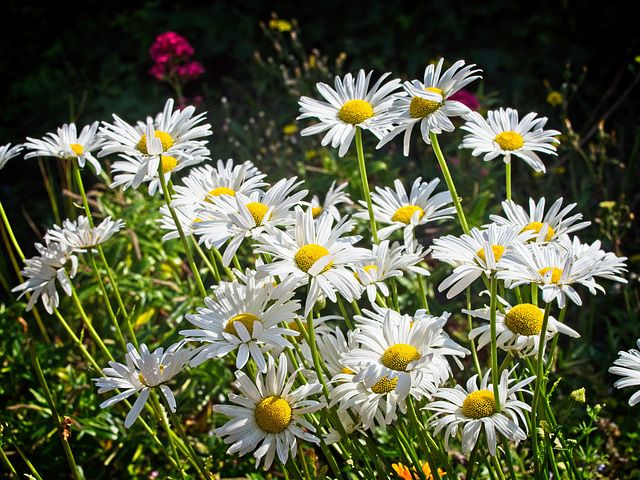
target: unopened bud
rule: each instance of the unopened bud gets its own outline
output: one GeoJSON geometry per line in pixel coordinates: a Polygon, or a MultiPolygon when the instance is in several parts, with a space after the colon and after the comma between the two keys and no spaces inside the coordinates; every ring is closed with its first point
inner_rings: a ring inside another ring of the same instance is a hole
{"type": "Polygon", "coordinates": [[[583,405],[586,401],[585,394],[585,387],[572,391],[570,395],[571,401],[579,405],[583,405]]]}

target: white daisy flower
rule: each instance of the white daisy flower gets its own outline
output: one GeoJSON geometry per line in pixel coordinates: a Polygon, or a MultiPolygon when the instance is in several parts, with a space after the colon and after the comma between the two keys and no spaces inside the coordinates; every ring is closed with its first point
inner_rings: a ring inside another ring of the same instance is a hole
{"type": "Polygon", "coordinates": [[[451,235],[444,236],[434,240],[431,254],[433,258],[448,263],[454,267],[453,272],[437,287],[440,292],[448,289],[447,298],[451,298],[460,293],[483,274],[489,276],[503,268],[500,262],[503,256],[507,253],[516,245],[527,241],[533,234],[529,231],[522,231],[519,227],[490,225],[484,230],[476,228],[471,229],[469,234],[464,234],[459,237],[451,235]]]}
{"type": "Polygon", "coordinates": [[[273,256],[274,262],[257,267],[260,276],[266,275],[279,276],[281,280],[274,293],[277,297],[281,292],[287,292],[301,285],[309,284],[305,303],[304,314],[306,318],[316,302],[323,294],[333,302],[337,301],[336,291],[349,303],[360,296],[361,289],[357,280],[348,268],[355,262],[362,261],[370,258],[371,252],[366,249],[352,246],[362,237],[342,235],[352,230],[354,223],[345,217],[333,228],[333,216],[325,215],[314,221],[311,210],[303,211],[300,207],[296,207],[295,227],[290,231],[283,231],[276,234],[265,234],[260,239],[261,244],[254,247],[255,253],[266,253],[273,256]]]}
{"type": "MultiPolygon", "coordinates": [[[[414,181],[408,196],[401,180],[394,180],[395,191],[389,187],[381,188],[376,186],[375,191],[371,193],[375,221],[389,225],[378,230],[378,237],[380,241],[389,237],[396,230],[403,229],[404,241],[409,248],[413,248],[414,240],[414,230],[418,226],[441,219],[451,218],[451,214],[455,213],[455,207],[446,207],[453,202],[450,192],[446,191],[432,195],[440,180],[437,178],[427,183],[419,177],[414,181]]],[[[362,211],[354,213],[354,217],[369,219],[368,212],[362,211]]],[[[361,205],[366,206],[366,202],[360,201],[361,205]]]]}
{"type": "Polygon", "coordinates": [[[26,310],[30,312],[39,297],[42,302],[48,314],[53,314],[53,309],[59,306],[59,297],[56,287],[56,279],[67,296],[72,296],[72,286],[69,278],[74,278],[77,271],[78,261],[73,248],[65,244],[52,242],[44,245],[38,243],[34,244],[40,255],[24,260],[26,267],[20,272],[22,276],[28,278],[25,282],[13,288],[12,292],[23,291],[18,298],[22,297],[26,292],[31,294],[26,310]]]}
{"type": "Polygon", "coordinates": [[[236,405],[213,405],[213,411],[232,418],[228,422],[214,431],[218,438],[224,438],[224,444],[232,444],[226,453],[231,454],[237,453],[242,456],[251,451],[256,459],[255,469],[264,458],[264,468],[270,468],[276,455],[283,464],[287,462],[290,453],[293,459],[296,455],[298,439],[308,442],[318,444],[321,440],[310,432],[315,432],[314,426],[307,421],[304,416],[326,407],[325,403],[306,398],[321,392],[322,386],[318,383],[305,384],[292,391],[297,371],[287,377],[288,361],[285,354],[279,356],[277,368],[273,357],[269,356],[266,376],[258,372],[254,383],[243,371],[236,371],[235,387],[240,391],[241,395],[229,393],[229,401],[236,405]]]}
{"type": "Polygon", "coordinates": [[[348,185],[348,182],[343,183],[336,188],[334,180],[327,192],[323,202],[321,202],[318,196],[314,195],[311,201],[311,206],[314,218],[316,218],[320,215],[326,213],[332,215],[335,220],[339,221],[342,216],[336,206],[340,204],[344,204],[351,205],[353,202],[344,190],[348,185]]]}
{"type": "Polygon", "coordinates": [[[418,245],[415,252],[408,251],[406,245],[402,245],[397,242],[390,244],[389,240],[384,240],[378,244],[374,244],[372,248],[374,259],[370,262],[355,263],[354,274],[365,290],[369,301],[373,304],[376,300],[378,289],[384,297],[389,297],[390,293],[386,281],[391,278],[401,276],[406,272],[410,272],[425,276],[431,275],[429,271],[418,266],[424,256],[422,247],[418,245]]]}
{"type": "Polygon", "coordinates": [[[65,124],[57,130],[57,134],[48,132],[44,138],[40,140],[27,137],[27,141],[24,145],[26,149],[31,150],[31,152],[25,155],[25,159],[42,156],[47,156],[65,159],[77,159],[79,167],[83,168],[88,160],[97,174],[101,173],[101,166],[97,159],[92,155],[93,151],[99,149],[103,143],[103,139],[97,134],[99,123],[97,121],[92,124],[84,127],[78,137],[75,123],[65,124]]]}
{"type": "Polygon", "coordinates": [[[487,112],[488,121],[478,113],[473,111],[466,119],[467,123],[460,128],[472,132],[463,138],[460,148],[471,148],[474,157],[484,154],[483,161],[489,161],[501,155],[505,163],[510,163],[512,155],[520,158],[537,172],[546,172],[545,165],[535,152],[540,152],[555,155],[556,151],[555,143],[560,143],[556,136],[562,133],[556,130],[542,130],[547,121],[546,117],[536,119],[536,113],[530,113],[520,120],[517,110],[500,108],[499,110],[487,112]]]}
{"type": "Polygon", "coordinates": [[[244,239],[249,237],[255,240],[259,240],[263,233],[272,233],[280,227],[291,225],[296,221],[291,208],[299,204],[309,191],[305,190],[293,192],[302,182],[296,182],[296,177],[280,180],[265,192],[258,190],[254,191],[248,196],[238,193],[234,195],[224,195],[218,198],[210,209],[202,209],[197,212],[202,220],[194,224],[195,234],[199,236],[199,243],[204,243],[206,247],[219,249],[229,240],[222,257],[223,266],[228,266],[244,239]]]}
{"type": "Polygon", "coordinates": [[[47,242],[56,242],[67,245],[73,249],[81,251],[85,251],[105,242],[122,229],[125,225],[124,220],[112,220],[110,216],[106,217],[98,226],[91,227],[87,217],[81,215],[75,220],[66,219],[62,222],[62,227],[55,225],[47,231],[44,237],[47,242]]]}
{"type": "Polygon", "coordinates": [[[146,344],[140,344],[140,352],[131,344],[127,344],[127,351],[125,355],[126,365],[112,361],[109,362],[110,368],[105,368],[102,373],[107,376],[92,379],[99,388],[98,393],[105,393],[115,389],[125,390],[100,404],[100,408],[106,408],[137,393],[139,394],[130,411],[125,418],[124,428],[130,428],[138,417],[148,398],[152,388],[158,387],[166,399],[172,412],[176,412],[176,400],[170,387],[166,384],[186,367],[195,351],[185,346],[183,341],[169,347],[166,351],[161,347],[150,353],[146,344]]]}
{"type": "Polygon", "coordinates": [[[543,197],[536,203],[533,199],[529,198],[529,213],[521,206],[510,200],[503,201],[502,205],[506,218],[496,215],[490,215],[490,220],[499,225],[513,225],[533,232],[537,235],[532,239],[537,243],[543,243],[552,242],[566,237],[570,233],[580,230],[590,225],[590,221],[579,222],[582,218],[582,214],[575,214],[567,218],[564,217],[578,204],[574,203],[566,206],[561,210],[563,199],[559,197],[545,214],[545,198],[543,197]]]}
{"type": "MultiPolygon", "coordinates": [[[[617,388],[624,388],[630,386],[636,386],[640,385],[640,350],[632,349],[627,352],[623,351],[618,352],[619,358],[614,361],[614,366],[609,368],[609,372],[616,375],[624,377],[618,380],[613,384],[617,388]]],[[[640,402],[640,389],[629,398],[629,405],[633,406],[640,402]]],[[[635,342],[640,349],[640,338],[635,342]]]]}
{"type": "MultiPolygon", "coordinates": [[[[496,310],[496,343],[497,347],[523,357],[532,355],[537,357],[540,346],[540,337],[544,316],[544,310],[529,303],[524,303],[512,306],[500,297],[497,298],[504,306],[504,313],[496,310]]],[[[561,332],[574,338],[580,337],[579,333],[564,324],[559,322],[554,317],[549,316],[545,339],[545,343],[561,332]]],[[[469,339],[473,340],[478,337],[478,350],[491,343],[491,332],[489,323],[473,328],[469,333],[469,339]]],[[[490,322],[490,308],[486,305],[483,309],[469,310],[463,309],[461,312],[490,322]]]]}
{"type": "Polygon", "coordinates": [[[451,132],[455,128],[449,117],[465,116],[472,112],[468,107],[460,102],[448,98],[473,81],[482,77],[474,74],[481,71],[479,69],[473,70],[474,65],[463,66],[465,61],[460,60],[455,63],[441,75],[444,59],[441,58],[437,65],[430,64],[425,70],[423,83],[418,80],[404,82],[402,94],[396,95],[392,106],[387,115],[380,119],[381,123],[388,122],[396,125],[378,144],[376,148],[380,148],[401,133],[404,132],[403,152],[406,157],[409,153],[411,133],[415,125],[419,124],[422,138],[426,144],[430,144],[429,132],[439,134],[444,131],[451,132]]]}
{"type": "Polygon", "coordinates": [[[499,381],[500,413],[497,412],[492,384],[488,383],[491,371],[487,371],[478,387],[477,382],[478,376],[474,375],[467,381],[466,389],[457,384],[454,388],[442,388],[433,395],[440,400],[428,404],[424,409],[436,412],[429,426],[435,426],[435,435],[445,428],[445,448],[448,449],[450,437],[456,435],[459,426],[463,425],[462,438],[462,452],[466,455],[472,451],[483,428],[490,454],[495,456],[497,452],[497,444],[499,434],[516,443],[526,438],[527,424],[523,411],[531,411],[530,406],[518,400],[516,396],[518,392],[532,393],[523,387],[535,380],[535,376],[527,378],[519,382],[515,379],[509,378],[515,369],[510,371],[504,370],[499,381]],[[525,430],[520,427],[521,421],[525,430]]]}
{"type": "Polygon", "coordinates": [[[318,92],[328,101],[320,101],[303,96],[299,101],[301,114],[296,120],[314,117],[318,118],[320,122],[301,131],[302,136],[314,135],[329,130],[320,143],[324,146],[330,144],[334,148],[339,147],[338,156],[342,157],[347,151],[354,137],[358,127],[370,131],[379,138],[387,131],[382,127],[372,128],[372,120],[386,112],[393,101],[389,94],[400,86],[400,80],[396,79],[390,81],[383,85],[382,83],[391,73],[386,73],[369,89],[372,72],[365,74],[364,70],[360,70],[354,83],[353,77],[349,72],[342,81],[339,77],[335,77],[335,90],[325,83],[317,83],[318,92]]]}
{"type": "Polygon", "coordinates": [[[581,298],[573,287],[574,284],[581,284],[587,287],[594,296],[598,290],[605,292],[604,288],[596,283],[594,277],[601,277],[620,282],[626,283],[625,279],[617,276],[621,271],[625,271],[624,264],[625,257],[619,258],[612,254],[608,254],[599,249],[600,243],[596,242],[588,248],[565,249],[553,244],[542,246],[534,243],[528,244],[515,244],[513,252],[503,257],[502,262],[503,269],[496,274],[497,278],[505,281],[507,285],[511,288],[524,284],[538,284],[542,292],[544,302],[549,303],[556,300],[560,309],[565,307],[567,297],[578,306],[582,304],[581,298]]]}
{"type": "Polygon", "coordinates": [[[204,297],[205,307],[196,308],[198,314],[187,314],[186,319],[199,329],[183,330],[179,332],[186,340],[203,342],[204,346],[191,362],[191,366],[197,366],[212,358],[223,357],[232,351],[236,351],[236,368],[242,369],[251,357],[260,371],[266,371],[267,366],[262,349],[294,347],[284,336],[298,336],[297,331],[277,326],[282,322],[289,323],[293,320],[299,307],[299,302],[291,299],[292,293],[283,296],[274,302],[269,290],[250,282],[247,286],[235,281],[222,283],[215,289],[215,298],[204,297]]]}
{"type": "MultiPolygon", "coordinates": [[[[194,224],[202,220],[199,216],[200,206],[184,206],[182,207],[172,207],[185,236],[189,236],[195,234],[195,229],[194,224]]],[[[160,206],[159,210],[161,215],[156,221],[160,224],[160,228],[167,231],[162,238],[163,242],[173,239],[180,238],[176,223],[168,207],[165,204],[160,206]]]]}
{"type": "Polygon", "coordinates": [[[418,399],[434,391],[449,378],[450,369],[446,356],[464,356],[470,352],[453,341],[443,330],[449,314],[447,313],[439,317],[430,316],[423,311],[418,311],[414,317],[402,315],[392,309],[378,309],[377,315],[365,310],[364,313],[370,316],[372,320],[359,316],[353,318],[360,323],[353,339],[362,346],[353,349],[344,356],[343,363],[347,368],[360,367],[359,371],[353,378],[354,383],[363,380],[366,387],[370,388],[385,379],[393,385],[399,401],[404,400],[410,393],[418,399]]]}
{"type": "Polygon", "coordinates": [[[23,150],[24,146],[25,145],[21,144],[11,147],[11,143],[8,143],[0,148],[0,171],[10,159],[16,156],[23,150]]]}

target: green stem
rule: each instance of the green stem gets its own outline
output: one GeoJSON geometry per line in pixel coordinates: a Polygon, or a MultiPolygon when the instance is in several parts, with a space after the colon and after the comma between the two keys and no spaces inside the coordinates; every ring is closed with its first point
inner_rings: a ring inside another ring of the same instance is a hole
{"type": "Polygon", "coordinates": [[[366,168],[363,150],[361,127],[356,127],[355,137],[357,154],[363,192],[367,205],[372,233],[373,242],[378,244],[377,227],[374,215],[366,168]]]}
{"type": "Polygon", "coordinates": [[[477,454],[480,442],[478,441],[477,440],[472,450],[467,467],[466,473],[465,475],[465,479],[471,480],[473,478],[472,474],[475,466],[477,454]]]}
{"type": "Polygon", "coordinates": [[[494,273],[491,277],[491,288],[490,311],[491,346],[492,380],[496,412],[500,414],[501,408],[501,404],[499,396],[499,376],[497,352],[496,314],[497,310],[497,280],[494,273]]]}
{"type": "Polygon", "coordinates": [[[54,308],[53,311],[55,315],[63,326],[75,344],[80,350],[85,357],[89,362],[98,372],[102,372],[102,369],[92,356],[88,351],[82,342],[75,334],[64,318],[57,309],[54,308]]]}
{"type": "MultiPolygon", "coordinates": [[[[470,340],[472,356],[478,377],[481,378],[483,377],[478,357],[476,346],[474,340],[470,340]]],[[[467,310],[471,310],[471,291],[470,287],[466,287],[466,298],[467,310]]],[[[469,332],[473,329],[473,325],[472,316],[468,314],[467,316],[469,332]]]]}
{"type": "Polygon", "coordinates": [[[440,166],[448,188],[451,194],[452,198],[460,223],[465,234],[469,234],[469,229],[466,218],[451,175],[445,159],[438,142],[437,135],[430,131],[430,138],[433,149],[440,166]]]}
{"type": "Polygon", "coordinates": [[[172,433],[166,417],[163,412],[156,395],[156,391],[152,390],[150,396],[153,405],[156,412],[156,415],[160,420],[169,440],[170,445],[174,455],[176,463],[180,472],[182,478],[186,480],[186,476],[179,456],[178,451],[173,438],[171,434],[172,433]]]}
{"type": "Polygon", "coordinates": [[[511,186],[512,168],[512,164],[510,160],[506,165],[506,198],[507,200],[511,200],[511,186]]]}
{"type": "MultiPolygon", "coordinates": [[[[419,443],[421,448],[425,454],[431,468],[431,472],[435,480],[441,480],[438,470],[437,464],[436,464],[432,454],[432,450],[428,445],[424,433],[422,429],[422,425],[418,418],[414,407],[412,398],[407,398],[406,400],[408,415],[409,413],[409,419],[413,425],[418,437],[419,443]]],[[[421,471],[421,464],[417,466],[421,471]]]]}
{"type": "Polygon", "coordinates": [[[551,303],[546,303],[540,336],[538,354],[538,359],[536,374],[535,389],[531,405],[532,425],[532,446],[534,457],[534,466],[536,478],[539,478],[540,470],[539,448],[537,427],[539,422],[538,405],[540,398],[545,396],[545,392],[542,391],[544,371],[544,353],[546,342],[546,338],[547,328],[551,306],[551,303]]]}
{"type": "Polygon", "coordinates": [[[13,466],[7,457],[1,444],[0,445],[0,457],[5,466],[14,479],[16,480],[20,479],[19,478],[18,474],[13,466]]]}
{"type": "Polygon", "coordinates": [[[104,353],[105,353],[109,360],[114,361],[113,357],[101,338],[94,328],[92,322],[88,317],[77,295],[75,288],[72,285],[72,298],[75,305],[82,319],[88,330],[90,335],[104,353]]]}

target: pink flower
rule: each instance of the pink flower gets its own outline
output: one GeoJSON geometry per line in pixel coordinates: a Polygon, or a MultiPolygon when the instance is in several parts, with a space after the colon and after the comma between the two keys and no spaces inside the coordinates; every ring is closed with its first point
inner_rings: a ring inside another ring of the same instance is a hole
{"type": "Polygon", "coordinates": [[[194,53],[194,49],[185,38],[173,32],[166,32],[157,36],[149,51],[152,60],[157,63],[167,63],[173,58],[186,60],[194,53]]]}
{"type": "Polygon", "coordinates": [[[184,65],[177,66],[176,70],[178,75],[182,78],[186,80],[190,79],[194,79],[201,75],[205,71],[201,63],[194,61],[192,61],[184,65]]]}
{"type": "Polygon", "coordinates": [[[476,96],[472,93],[465,89],[461,89],[449,97],[448,96],[448,100],[454,100],[459,102],[463,104],[469,108],[474,111],[478,111],[480,107],[480,103],[476,96]]]}
{"type": "Polygon", "coordinates": [[[157,79],[159,80],[163,80],[166,74],[166,64],[159,63],[151,67],[151,68],[149,72],[157,79]]]}

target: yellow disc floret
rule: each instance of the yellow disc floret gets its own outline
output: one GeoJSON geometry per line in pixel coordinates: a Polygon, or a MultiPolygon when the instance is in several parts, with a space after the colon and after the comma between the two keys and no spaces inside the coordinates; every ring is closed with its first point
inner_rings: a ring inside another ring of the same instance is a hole
{"type": "MultiPolygon", "coordinates": [[[[412,118],[423,118],[435,112],[443,103],[417,96],[414,96],[410,103],[410,114],[412,118]]],[[[444,95],[443,94],[442,90],[436,87],[429,87],[424,90],[444,95]]]]}
{"type": "Polygon", "coordinates": [[[151,386],[147,384],[142,373],[139,373],[138,378],[139,380],[144,386],[149,387],[151,386]]]}
{"type": "Polygon", "coordinates": [[[312,215],[314,219],[318,217],[322,211],[323,210],[322,206],[318,206],[316,207],[312,207],[312,215]]]}
{"type": "Polygon", "coordinates": [[[82,155],[84,148],[82,145],[78,144],[70,144],[69,146],[76,156],[78,156],[82,155]]]}
{"type": "Polygon", "coordinates": [[[494,396],[493,392],[486,390],[477,390],[477,391],[470,393],[463,402],[462,412],[467,418],[478,419],[493,415],[496,411],[494,396]]]}
{"type": "Polygon", "coordinates": [[[505,322],[507,326],[512,332],[526,336],[533,335],[539,335],[542,328],[544,316],[543,311],[539,308],[531,304],[526,303],[524,304],[516,305],[508,311],[505,317],[505,322]]]}
{"type": "MultiPolygon", "coordinates": [[[[315,244],[307,244],[299,249],[294,258],[296,264],[302,271],[307,272],[315,263],[319,259],[329,254],[329,251],[323,246],[315,244]]],[[[319,273],[323,273],[327,271],[331,268],[333,261],[332,261],[319,273]]]]}
{"type": "Polygon", "coordinates": [[[233,335],[239,338],[235,325],[236,322],[240,322],[248,331],[251,336],[253,332],[253,326],[255,321],[259,321],[259,319],[256,315],[248,313],[243,313],[235,316],[229,320],[224,329],[225,332],[233,335]]]}
{"type": "Polygon", "coordinates": [[[560,281],[563,272],[562,269],[553,267],[546,267],[538,271],[543,277],[548,271],[552,270],[552,272],[551,283],[558,284],[560,281]]]}
{"type": "Polygon", "coordinates": [[[355,372],[347,367],[344,367],[341,371],[340,373],[344,374],[355,375],[355,372]]]}
{"type": "Polygon", "coordinates": [[[339,118],[346,123],[356,125],[361,123],[373,116],[373,108],[367,101],[357,99],[348,101],[342,106],[338,113],[339,118]]]}
{"type": "Polygon", "coordinates": [[[162,156],[161,159],[162,169],[165,174],[171,171],[176,167],[178,163],[176,159],[172,156],[162,156]]]}
{"type": "Polygon", "coordinates": [[[395,344],[388,348],[387,348],[382,357],[382,364],[393,370],[405,372],[408,364],[421,358],[420,354],[416,348],[407,344],[395,344]]]}
{"type": "MultiPolygon", "coordinates": [[[[532,231],[536,234],[539,234],[544,224],[545,223],[539,222],[531,222],[522,229],[520,233],[527,231],[532,231]]],[[[555,231],[551,227],[547,225],[547,233],[545,237],[545,241],[549,242],[554,235],[555,235],[555,231]]]]}
{"type": "MultiPolygon", "coordinates": [[[[500,259],[504,252],[505,248],[504,246],[498,245],[492,245],[491,248],[493,252],[494,258],[496,262],[500,259]]],[[[484,248],[483,248],[478,251],[476,255],[486,264],[486,258],[484,250],[484,248]]]]}
{"type": "Polygon", "coordinates": [[[372,392],[379,394],[387,393],[392,391],[396,389],[397,383],[397,377],[392,379],[388,379],[385,375],[383,378],[371,387],[372,392]]]}
{"type": "Polygon", "coordinates": [[[265,215],[268,211],[269,207],[259,202],[247,203],[246,207],[249,211],[254,219],[256,226],[261,225],[265,215]]]}
{"type": "Polygon", "coordinates": [[[522,147],[524,142],[523,137],[519,134],[515,132],[511,131],[506,131],[499,134],[495,137],[494,142],[498,144],[502,150],[511,151],[517,150],[522,147]]]}
{"type": "Polygon", "coordinates": [[[280,433],[286,429],[291,422],[292,418],[292,410],[290,405],[284,398],[277,396],[269,396],[258,403],[255,408],[255,418],[259,427],[266,432],[276,434],[280,433]]]}
{"type": "Polygon", "coordinates": [[[229,188],[225,187],[217,187],[212,190],[207,194],[207,198],[205,200],[211,203],[213,203],[212,199],[208,197],[216,197],[224,195],[229,195],[235,197],[236,194],[235,191],[229,188]]]}
{"type": "MultiPolygon", "coordinates": [[[[363,267],[363,270],[368,273],[372,270],[373,270],[375,274],[377,271],[377,267],[374,265],[368,265],[363,267]]],[[[361,281],[359,276],[357,272],[354,272],[354,277],[359,281],[361,281]]]]}
{"type": "Polygon", "coordinates": [[[409,225],[413,216],[416,211],[420,213],[418,213],[419,220],[423,218],[424,212],[421,208],[415,205],[408,205],[398,209],[392,217],[392,221],[399,222],[409,225]]]}
{"type": "MultiPolygon", "coordinates": [[[[155,131],[155,137],[160,139],[162,143],[163,151],[167,151],[172,146],[174,142],[172,137],[168,134],[164,132],[160,131],[155,131]]],[[[143,134],[138,144],[138,148],[142,154],[148,154],[146,134],[143,134]]]]}

